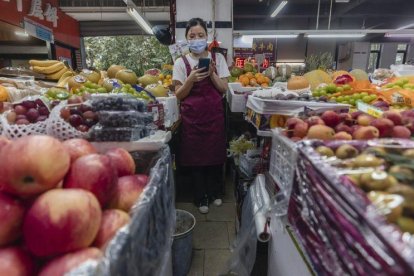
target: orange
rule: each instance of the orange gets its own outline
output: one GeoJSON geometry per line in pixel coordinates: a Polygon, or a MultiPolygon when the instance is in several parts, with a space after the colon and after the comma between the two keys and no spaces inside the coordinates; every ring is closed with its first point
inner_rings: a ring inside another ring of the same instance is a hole
{"type": "Polygon", "coordinates": [[[256,73],[255,76],[256,80],[257,79],[263,76],[261,73],[256,73]]]}
{"type": "Polygon", "coordinates": [[[254,78],[250,79],[250,83],[249,81],[250,85],[254,86],[257,85],[257,80],[254,78]]]}
{"type": "Polygon", "coordinates": [[[247,72],[245,75],[250,79],[254,78],[254,76],[252,72],[247,72]]]}
{"type": "Polygon", "coordinates": [[[9,100],[9,95],[7,89],[3,86],[0,85],[0,102],[5,102],[9,100]]]}
{"type": "Polygon", "coordinates": [[[268,83],[265,82],[261,84],[261,87],[265,88],[269,87],[268,83]]]}
{"type": "Polygon", "coordinates": [[[270,78],[266,77],[264,77],[264,82],[267,82],[265,83],[270,84],[271,82],[270,78]]]}
{"type": "Polygon", "coordinates": [[[265,82],[265,78],[262,76],[258,76],[257,81],[258,84],[261,84],[265,82]]]}
{"type": "Polygon", "coordinates": [[[249,78],[245,76],[244,76],[240,78],[240,80],[243,86],[245,86],[249,84],[250,82],[249,78]]]}

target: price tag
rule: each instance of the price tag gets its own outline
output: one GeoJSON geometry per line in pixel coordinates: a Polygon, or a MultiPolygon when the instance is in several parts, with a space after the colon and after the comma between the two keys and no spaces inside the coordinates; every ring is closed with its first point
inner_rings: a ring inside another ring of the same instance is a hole
{"type": "Polygon", "coordinates": [[[362,102],[358,102],[357,105],[358,110],[363,112],[376,118],[378,118],[382,117],[383,112],[382,110],[377,108],[373,106],[362,102]]]}

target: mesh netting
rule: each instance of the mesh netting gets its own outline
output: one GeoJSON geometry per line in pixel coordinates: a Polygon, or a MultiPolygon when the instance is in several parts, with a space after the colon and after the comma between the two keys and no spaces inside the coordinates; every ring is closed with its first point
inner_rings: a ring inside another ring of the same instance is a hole
{"type": "Polygon", "coordinates": [[[9,123],[6,117],[7,115],[10,111],[7,111],[1,115],[1,123],[3,127],[2,135],[6,136],[9,139],[16,139],[24,136],[40,134],[46,134],[46,127],[48,123],[48,120],[31,124],[25,125],[9,124],[9,123]]]}
{"type": "Polygon", "coordinates": [[[63,107],[67,106],[67,101],[63,101],[54,108],[51,112],[46,129],[46,133],[58,139],[62,140],[66,140],[75,138],[79,138],[88,139],[90,131],[84,132],[79,131],[73,127],[60,116],[60,112],[63,107]]]}

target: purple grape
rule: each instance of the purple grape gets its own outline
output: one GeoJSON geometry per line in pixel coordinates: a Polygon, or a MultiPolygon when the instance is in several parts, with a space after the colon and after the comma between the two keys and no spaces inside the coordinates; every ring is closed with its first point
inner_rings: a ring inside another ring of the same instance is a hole
{"type": "Polygon", "coordinates": [[[74,128],[75,126],[75,128],[84,123],[84,122],[83,118],[79,115],[78,114],[74,114],[69,117],[69,122],[74,128]]]}

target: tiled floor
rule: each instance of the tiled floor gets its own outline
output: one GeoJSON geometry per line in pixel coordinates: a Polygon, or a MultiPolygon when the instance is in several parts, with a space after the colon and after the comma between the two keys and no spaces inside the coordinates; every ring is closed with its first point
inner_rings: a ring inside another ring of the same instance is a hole
{"type": "Polygon", "coordinates": [[[207,215],[200,214],[195,206],[191,202],[191,197],[179,195],[177,197],[179,202],[176,203],[176,209],[183,209],[192,213],[196,219],[196,225],[193,234],[193,253],[192,264],[188,276],[216,276],[223,272],[226,264],[230,257],[230,247],[235,237],[235,203],[233,193],[233,187],[231,181],[226,181],[225,195],[223,198],[223,205],[219,207],[210,204],[210,209],[207,215]]]}

